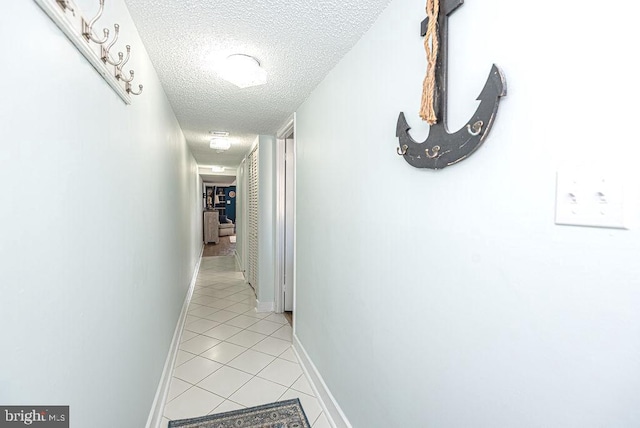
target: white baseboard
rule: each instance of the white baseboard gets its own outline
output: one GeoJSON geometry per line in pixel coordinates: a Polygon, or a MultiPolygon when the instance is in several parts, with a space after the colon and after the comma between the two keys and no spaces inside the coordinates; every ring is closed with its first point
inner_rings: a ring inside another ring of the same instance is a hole
{"type": "Polygon", "coordinates": [[[174,333],[161,377],[147,421],[146,428],[160,428],[164,411],[164,407],[168,393],[173,372],[173,370],[180,342],[184,324],[187,314],[189,304],[192,297],[200,267],[204,246],[203,244],[199,258],[194,270],[189,288],[186,295],[181,312],[174,333]]]}
{"type": "Polygon", "coordinates": [[[330,425],[334,428],[353,428],[332,394],[298,338],[294,333],[293,338],[293,349],[297,356],[303,370],[308,379],[310,380],[311,386],[317,398],[330,425]]]}
{"type": "Polygon", "coordinates": [[[256,312],[260,313],[265,312],[273,312],[274,310],[274,302],[263,302],[257,301],[256,304],[256,312]]]}
{"type": "Polygon", "coordinates": [[[235,249],[234,253],[235,257],[236,265],[239,271],[243,273],[244,276],[245,271],[243,270],[242,261],[238,252],[235,249]]]}

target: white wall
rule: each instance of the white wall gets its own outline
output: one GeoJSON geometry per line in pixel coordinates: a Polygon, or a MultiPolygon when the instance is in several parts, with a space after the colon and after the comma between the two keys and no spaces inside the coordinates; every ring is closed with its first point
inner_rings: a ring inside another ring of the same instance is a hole
{"type": "Polygon", "coordinates": [[[395,124],[400,111],[406,112],[415,140],[424,140],[428,131],[417,116],[426,64],[419,30],[424,11],[424,0],[394,0],[368,33],[336,67],[299,109],[297,119],[297,335],[354,427],[420,426],[439,427],[627,427],[640,425],[640,263],[637,156],[640,140],[636,134],[638,87],[632,60],[637,38],[636,5],[625,5],[625,10],[604,12],[593,3],[544,1],[526,3],[503,0],[468,1],[450,19],[450,129],[456,130],[469,120],[493,61],[503,68],[510,88],[486,143],[471,158],[442,171],[416,170],[396,154],[395,124]],[[597,170],[610,167],[629,174],[632,228],[628,231],[554,226],[555,172],[581,164],[597,170]]]}
{"type": "Polygon", "coordinates": [[[177,319],[201,248],[201,196],[197,167],[122,0],[106,3],[105,23],[120,23],[122,41],[132,45],[131,67],[145,90],[127,107],[33,1],[10,2],[0,16],[0,48],[12,65],[3,68],[0,90],[4,102],[0,103],[0,270],[0,402],[7,404],[70,404],[72,427],[111,427],[116,419],[119,426],[142,427],[147,419],[177,319]]]}

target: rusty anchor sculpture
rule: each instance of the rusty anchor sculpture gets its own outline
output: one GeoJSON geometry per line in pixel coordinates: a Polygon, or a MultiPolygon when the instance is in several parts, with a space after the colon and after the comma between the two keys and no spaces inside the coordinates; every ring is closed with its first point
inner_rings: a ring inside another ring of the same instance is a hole
{"type": "MultiPolygon", "coordinates": [[[[483,89],[477,99],[480,103],[472,117],[462,129],[450,134],[447,128],[447,93],[448,17],[463,4],[465,0],[441,0],[440,12],[438,16],[438,36],[440,43],[440,50],[436,63],[436,88],[434,100],[434,108],[439,121],[430,127],[428,139],[421,143],[415,142],[408,132],[411,128],[407,123],[404,113],[400,113],[397,123],[396,135],[399,139],[399,147],[397,151],[409,164],[417,168],[441,169],[464,160],[477,150],[486,138],[493,124],[501,97],[506,96],[506,81],[500,69],[494,64],[483,89]]],[[[421,23],[421,36],[425,36],[427,32],[428,17],[421,23]]]]}

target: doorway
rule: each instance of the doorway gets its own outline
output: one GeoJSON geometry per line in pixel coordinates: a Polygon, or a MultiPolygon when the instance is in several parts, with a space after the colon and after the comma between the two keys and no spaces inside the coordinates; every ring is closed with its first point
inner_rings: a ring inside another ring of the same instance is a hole
{"type": "Polygon", "coordinates": [[[276,312],[282,312],[293,326],[295,299],[295,125],[295,115],[278,134],[277,155],[276,159],[277,175],[277,254],[278,262],[276,292],[276,312]]]}

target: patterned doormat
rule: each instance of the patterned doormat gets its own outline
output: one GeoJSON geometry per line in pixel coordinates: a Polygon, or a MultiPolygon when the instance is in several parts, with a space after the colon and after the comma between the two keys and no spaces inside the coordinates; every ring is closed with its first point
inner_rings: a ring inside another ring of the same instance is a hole
{"type": "Polygon", "coordinates": [[[298,398],[229,412],[188,419],[170,421],[168,427],[173,428],[183,427],[184,428],[311,428],[298,398]]]}

